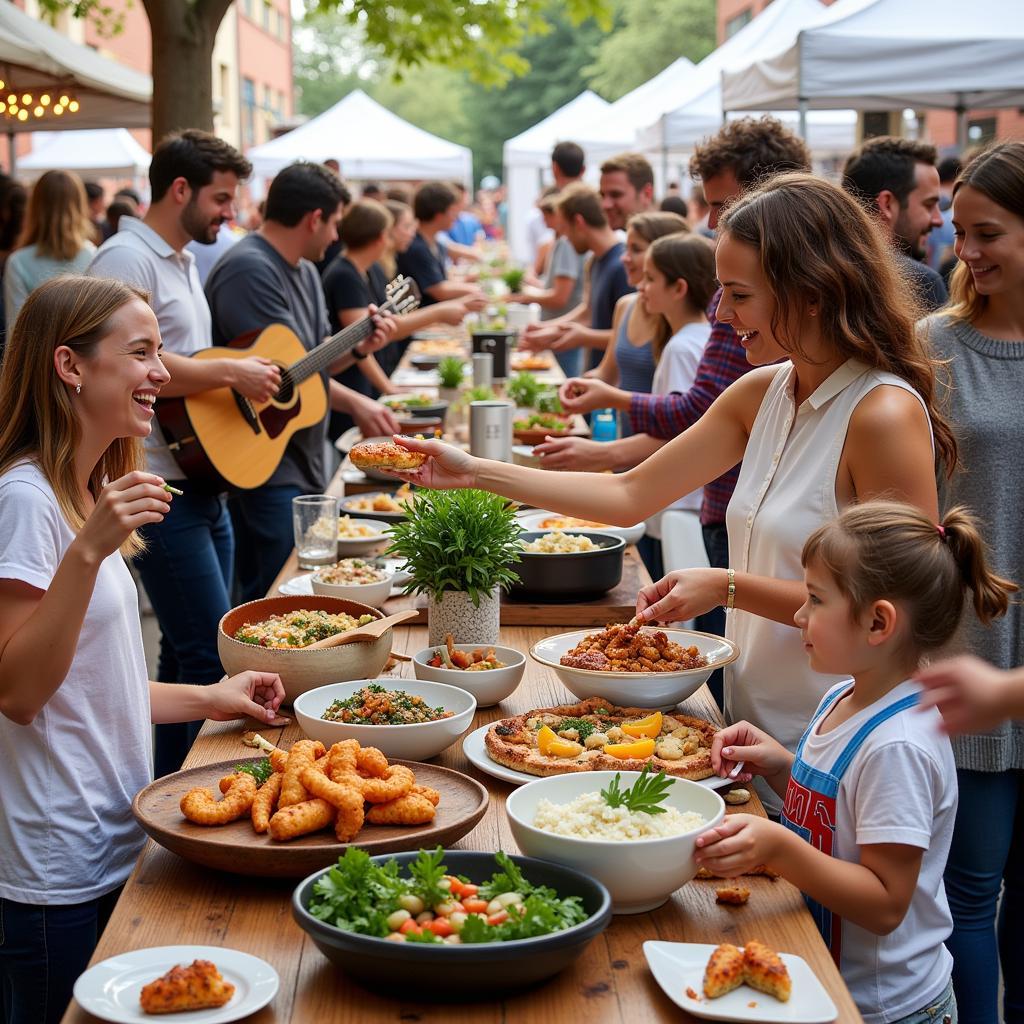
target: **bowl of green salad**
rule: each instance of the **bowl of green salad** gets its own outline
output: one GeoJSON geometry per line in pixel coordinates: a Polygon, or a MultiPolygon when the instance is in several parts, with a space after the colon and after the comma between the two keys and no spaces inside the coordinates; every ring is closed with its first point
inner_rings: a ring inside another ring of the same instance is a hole
{"type": "Polygon", "coordinates": [[[472,723],[478,700],[470,693],[455,686],[420,679],[382,678],[339,682],[308,691],[294,701],[295,715],[306,736],[330,748],[334,743],[349,739],[357,739],[361,746],[377,747],[388,757],[419,761],[437,756],[466,732],[472,723]]]}
{"type": "Polygon", "coordinates": [[[483,999],[536,984],[573,965],[588,944],[607,927],[611,917],[611,901],[607,889],[596,880],[562,865],[502,853],[438,849],[376,857],[352,847],[333,866],[316,872],[302,881],[293,893],[292,916],[320,950],[339,969],[364,986],[394,986],[396,978],[418,999],[483,999]]]}

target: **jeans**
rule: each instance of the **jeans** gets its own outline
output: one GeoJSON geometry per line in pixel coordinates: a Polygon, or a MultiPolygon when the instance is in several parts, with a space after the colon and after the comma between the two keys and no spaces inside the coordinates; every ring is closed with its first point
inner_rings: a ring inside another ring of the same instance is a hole
{"type": "MultiPolygon", "coordinates": [[[[145,526],[141,532],[148,546],[136,565],[161,627],[161,637],[157,676],[160,681],[208,684],[217,681],[223,674],[217,647],[217,626],[221,617],[231,608],[230,585],[234,552],[234,536],[224,497],[190,491],[188,481],[179,481],[185,493],[174,498],[171,511],[163,522],[145,526]]],[[[203,722],[160,724],[155,729],[155,774],[158,778],[179,769],[203,722]]]]}
{"type": "Polygon", "coordinates": [[[998,1024],[997,1008],[1000,961],[1003,975],[1005,1024],[1024,1023],[1024,979],[1021,969],[1024,946],[1024,771],[1011,771],[996,773],[958,770],[959,800],[953,838],[944,879],[955,928],[946,943],[954,958],[953,980],[963,1024],[998,1024]],[[997,919],[997,907],[1002,889],[1002,899],[997,919]]]}
{"type": "MultiPolygon", "coordinates": [[[[704,542],[710,566],[714,568],[728,568],[729,560],[727,528],[724,523],[702,525],[704,542]]],[[[726,617],[724,607],[718,606],[696,618],[696,629],[705,632],[720,636],[725,635],[726,617]]],[[[707,684],[720,709],[723,708],[723,671],[720,667],[712,673],[707,684]]]]}
{"type": "Polygon", "coordinates": [[[59,1024],[71,999],[75,981],[85,969],[121,892],[119,888],[109,894],[81,904],[53,906],[31,905],[0,899],[0,1006],[2,1010],[2,1024],[59,1024]]]}
{"type": "Polygon", "coordinates": [[[950,982],[939,996],[929,1005],[890,1023],[893,1024],[958,1024],[958,1004],[953,991],[952,981],[950,982]]]}
{"type": "Polygon", "coordinates": [[[240,601],[245,602],[264,597],[293,550],[292,499],[306,492],[295,485],[268,485],[253,490],[234,492],[229,499],[229,507],[237,541],[236,575],[240,601]]]}
{"type": "Polygon", "coordinates": [[[576,348],[553,353],[558,364],[567,378],[582,376],[584,368],[584,354],[589,349],[576,348]]]}

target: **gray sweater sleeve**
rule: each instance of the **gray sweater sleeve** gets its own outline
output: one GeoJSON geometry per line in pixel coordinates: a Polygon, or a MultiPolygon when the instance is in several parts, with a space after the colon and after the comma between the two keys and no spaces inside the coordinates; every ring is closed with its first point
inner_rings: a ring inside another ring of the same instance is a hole
{"type": "MultiPolygon", "coordinates": [[[[1019,510],[1024,506],[1024,419],[1021,415],[1021,396],[1024,392],[1024,341],[1005,341],[984,336],[968,324],[939,313],[922,321],[920,327],[934,355],[947,363],[938,375],[948,377],[944,410],[957,436],[960,464],[951,480],[940,474],[939,485],[940,507],[944,512],[957,505],[967,505],[979,519],[993,570],[1024,587],[1024,547],[1019,510]]],[[[974,613],[969,594],[961,625],[947,653],[970,652],[1004,669],[1024,665],[1024,604],[1012,603],[1006,616],[985,627],[974,613]]],[[[1024,769],[1024,723],[1008,723],[991,733],[954,739],[954,750],[959,768],[990,772],[1024,769]]]]}

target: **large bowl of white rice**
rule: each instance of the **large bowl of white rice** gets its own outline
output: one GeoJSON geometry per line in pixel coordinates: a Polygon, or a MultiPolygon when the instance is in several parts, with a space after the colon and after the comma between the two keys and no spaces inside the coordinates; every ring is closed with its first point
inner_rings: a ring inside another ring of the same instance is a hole
{"type": "Polygon", "coordinates": [[[540,778],[519,788],[507,797],[506,809],[513,835],[523,854],[572,867],[601,881],[611,892],[614,914],[644,913],[661,905],[679,888],[693,878],[698,870],[694,857],[696,836],[719,823],[725,815],[725,803],[714,790],[687,780],[669,777],[671,785],[666,799],[659,804],[666,813],[651,814],[610,807],[600,794],[619,775],[619,789],[625,791],[639,779],[640,772],[595,771],[540,778]]]}

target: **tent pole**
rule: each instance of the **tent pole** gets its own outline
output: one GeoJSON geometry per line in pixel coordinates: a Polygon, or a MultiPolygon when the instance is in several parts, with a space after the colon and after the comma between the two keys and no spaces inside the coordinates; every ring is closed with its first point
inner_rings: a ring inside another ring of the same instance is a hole
{"type": "Polygon", "coordinates": [[[806,98],[801,97],[798,101],[798,133],[801,138],[807,140],[807,122],[808,102],[806,98]]]}
{"type": "Polygon", "coordinates": [[[9,163],[9,173],[12,177],[16,175],[17,165],[16,140],[16,136],[14,132],[10,131],[7,133],[8,139],[9,163]]]}
{"type": "Polygon", "coordinates": [[[957,145],[962,155],[968,144],[968,131],[967,112],[964,94],[958,92],[956,107],[956,129],[957,145]]]}
{"type": "Polygon", "coordinates": [[[661,153],[662,175],[662,188],[663,192],[667,190],[668,180],[668,158],[667,135],[666,118],[664,113],[661,118],[661,153]]]}

